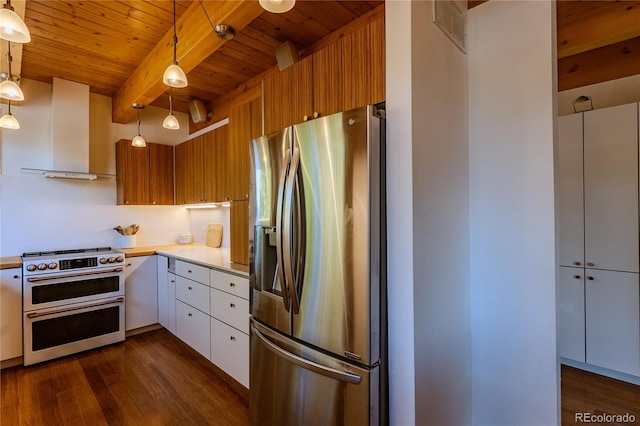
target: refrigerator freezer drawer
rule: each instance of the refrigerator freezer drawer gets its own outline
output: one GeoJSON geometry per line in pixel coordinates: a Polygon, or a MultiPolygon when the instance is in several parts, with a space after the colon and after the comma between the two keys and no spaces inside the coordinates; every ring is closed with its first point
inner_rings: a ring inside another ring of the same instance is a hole
{"type": "Polygon", "coordinates": [[[253,322],[251,329],[250,412],[252,424],[285,426],[290,425],[379,425],[379,367],[367,369],[352,365],[300,344],[253,322]]]}

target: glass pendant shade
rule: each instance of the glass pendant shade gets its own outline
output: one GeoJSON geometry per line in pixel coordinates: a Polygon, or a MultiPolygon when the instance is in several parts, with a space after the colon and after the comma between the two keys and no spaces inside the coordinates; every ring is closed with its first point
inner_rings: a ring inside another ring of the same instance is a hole
{"type": "Polygon", "coordinates": [[[134,137],[132,141],[132,146],[137,147],[146,147],[146,142],[142,136],[138,135],[134,137]]]}
{"type": "Polygon", "coordinates": [[[13,129],[20,129],[20,127],[19,123],[15,117],[11,114],[11,104],[9,101],[8,109],[8,113],[0,118],[0,128],[13,129]]]}
{"type": "Polygon", "coordinates": [[[9,80],[5,80],[0,83],[0,98],[6,99],[14,101],[24,101],[24,95],[22,91],[18,85],[13,81],[9,80]]]}
{"type": "Polygon", "coordinates": [[[20,43],[27,43],[31,41],[30,33],[26,25],[20,16],[13,11],[13,7],[7,3],[0,11],[0,38],[13,42],[20,43]]]}
{"type": "Polygon", "coordinates": [[[260,5],[266,10],[273,13],[284,13],[292,9],[295,4],[295,0],[259,0],[260,5]]]}
{"type": "Polygon", "coordinates": [[[178,130],[180,127],[179,122],[174,114],[170,114],[164,119],[163,123],[163,127],[167,129],[174,130],[178,130]]]}
{"type": "Polygon", "coordinates": [[[163,81],[166,85],[170,87],[181,88],[187,87],[188,81],[185,73],[180,66],[175,63],[167,67],[163,75],[163,81]]]}

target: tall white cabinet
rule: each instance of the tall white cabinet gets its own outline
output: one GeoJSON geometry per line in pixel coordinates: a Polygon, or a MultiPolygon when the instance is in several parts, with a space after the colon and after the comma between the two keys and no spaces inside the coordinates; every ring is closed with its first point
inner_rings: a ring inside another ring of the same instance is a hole
{"type": "Polygon", "coordinates": [[[630,104],[559,117],[558,181],[560,281],[558,295],[559,329],[559,350],[562,357],[634,375],[640,376],[640,330],[638,190],[638,104],[630,104]]]}

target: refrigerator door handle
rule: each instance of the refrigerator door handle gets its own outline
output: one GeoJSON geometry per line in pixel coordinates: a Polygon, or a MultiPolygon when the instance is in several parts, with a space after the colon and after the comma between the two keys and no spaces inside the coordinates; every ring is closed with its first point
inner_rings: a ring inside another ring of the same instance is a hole
{"type": "Polygon", "coordinates": [[[292,225],[293,203],[293,197],[300,161],[300,148],[294,147],[285,190],[284,212],[283,225],[283,246],[284,268],[286,281],[289,286],[289,293],[291,297],[291,306],[294,313],[298,315],[300,302],[298,295],[297,286],[293,271],[293,267],[292,254],[293,250],[292,246],[292,225]]]}
{"type": "Polygon", "coordinates": [[[287,148],[282,165],[279,181],[276,218],[276,251],[277,265],[276,267],[278,279],[279,279],[282,293],[282,297],[285,309],[288,313],[290,311],[289,296],[289,288],[286,281],[283,267],[284,263],[283,254],[283,234],[282,230],[283,222],[283,207],[285,187],[285,183],[289,166],[290,150],[287,148]]]}
{"type": "Polygon", "coordinates": [[[259,331],[253,326],[251,326],[251,330],[263,345],[269,350],[276,355],[300,367],[335,380],[351,384],[359,385],[362,379],[360,376],[325,366],[290,353],[282,349],[270,341],[259,331]]]}

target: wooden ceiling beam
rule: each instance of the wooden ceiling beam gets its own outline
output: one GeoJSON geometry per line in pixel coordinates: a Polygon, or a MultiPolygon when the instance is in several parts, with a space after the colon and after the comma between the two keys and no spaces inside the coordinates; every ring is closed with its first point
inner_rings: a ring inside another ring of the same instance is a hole
{"type": "Polygon", "coordinates": [[[640,36],[640,1],[557,1],[557,54],[560,59],[610,45],[640,36]]]}
{"type": "MultiPolygon", "coordinates": [[[[217,0],[200,2],[195,0],[176,22],[176,30],[178,38],[177,49],[177,59],[179,64],[187,74],[224,44],[225,40],[220,39],[215,33],[206,15],[208,15],[213,25],[224,24],[231,26],[238,33],[264,11],[257,1],[217,0]],[[203,4],[207,14],[202,9],[203,4]]],[[[173,57],[173,26],[151,51],[113,97],[112,108],[112,122],[127,123],[137,114],[131,105],[134,101],[147,106],[169,89],[162,81],[164,70],[172,63],[173,57]]]]}

